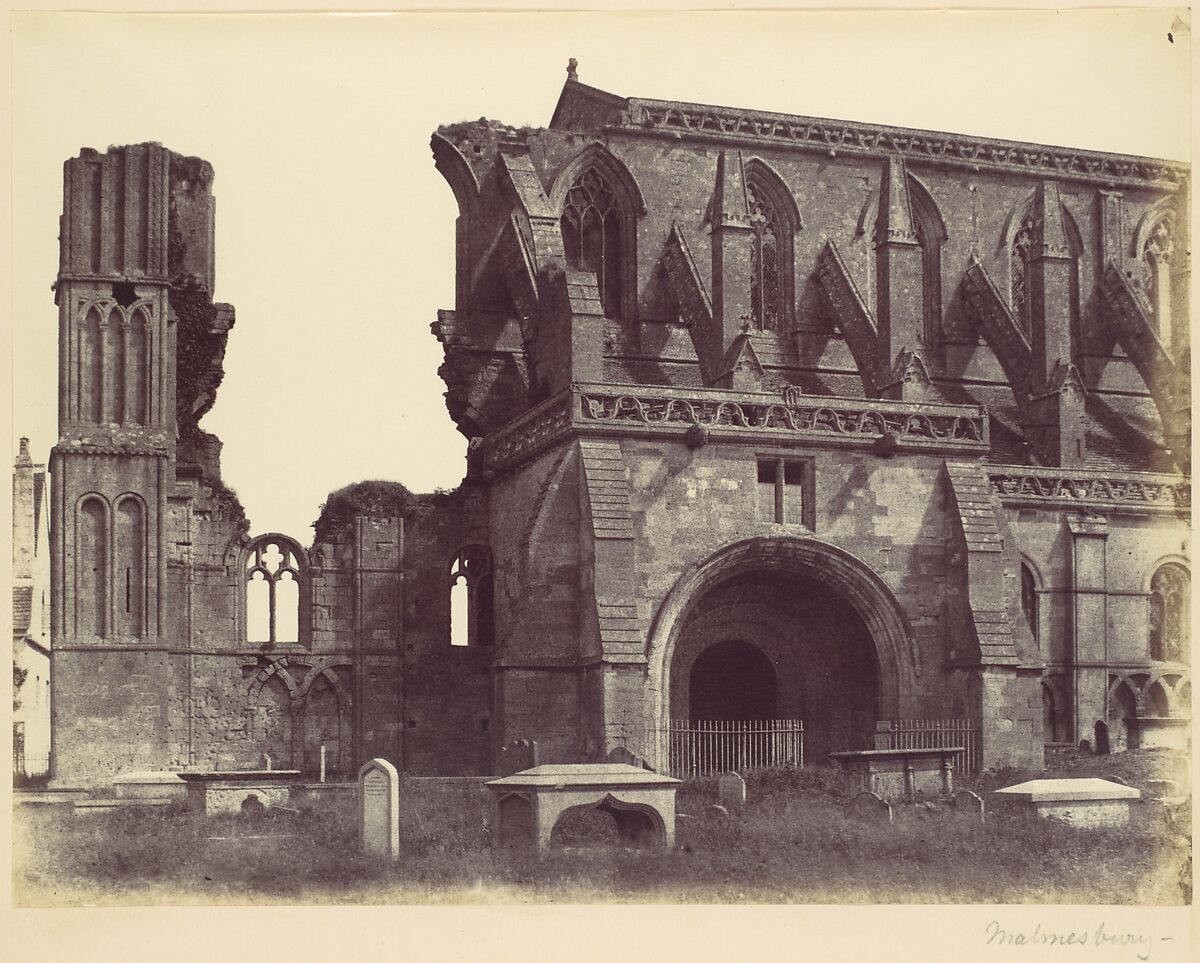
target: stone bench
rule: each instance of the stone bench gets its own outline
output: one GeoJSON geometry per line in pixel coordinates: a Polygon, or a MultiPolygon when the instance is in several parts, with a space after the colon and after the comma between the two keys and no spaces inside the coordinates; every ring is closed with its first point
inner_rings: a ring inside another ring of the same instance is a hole
{"type": "Polygon", "coordinates": [[[1032,780],[996,791],[995,796],[1021,806],[1025,806],[1042,818],[1049,818],[1081,828],[1097,828],[1120,827],[1128,824],[1130,815],[1130,801],[1142,798],[1139,790],[1100,778],[1064,778],[1032,780]]]}
{"type": "Polygon", "coordinates": [[[847,797],[863,793],[872,793],[883,800],[910,798],[920,795],[952,796],[954,792],[953,765],[956,756],[964,751],[961,747],[925,749],[881,749],[835,752],[828,755],[842,767],[843,787],[847,797]]]}
{"type": "Polygon", "coordinates": [[[679,780],[626,764],[591,764],[542,765],[486,783],[495,801],[493,837],[496,848],[527,848],[542,851],[548,848],[554,826],[569,809],[599,809],[612,815],[623,843],[638,845],[650,845],[670,849],[674,846],[675,824],[675,798],[679,780]]]}
{"type": "Polygon", "coordinates": [[[179,776],[187,786],[187,810],[208,816],[241,813],[243,804],[250,798],[256,799],[265,808],[284,805],[289,801],[291,786],[299,782],[302,774],[299,770],[249,770],[235,771],[181,772],[179,776]]]}

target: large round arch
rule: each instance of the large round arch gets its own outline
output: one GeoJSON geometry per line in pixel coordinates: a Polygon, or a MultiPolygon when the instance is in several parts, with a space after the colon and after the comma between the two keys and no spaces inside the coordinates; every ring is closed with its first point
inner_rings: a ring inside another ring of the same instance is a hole
{"type": "Polygon", "coordinates": [[[885,718],[903,717],[916,682],[916,655],[907,621],[896,598],[883,579],[849,551],[814,537],[767,534],[733,541],[683,572],[668,592],[653,621],[649,637],[645,712],[655,731],[650,741],[660,768],[665,763],[671,708],[671,670],[675,646],[697,603],[713,589],[732,577],[759,573],[799,577],[820,584],[845,601],[866,628],[878,659],[878,716],[885,718]]]}

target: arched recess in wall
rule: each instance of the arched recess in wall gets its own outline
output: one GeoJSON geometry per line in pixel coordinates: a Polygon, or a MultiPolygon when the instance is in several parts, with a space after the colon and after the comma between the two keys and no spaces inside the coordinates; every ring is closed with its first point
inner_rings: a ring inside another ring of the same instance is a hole
{"type": "Polygon", "coordinates": [[[112,424],[123,424],[125,419],[126,357],[125,345],[128,323],[124,310],[119,304],[113,304],[106,320],[102,341],[104,354],[103,421],[112,424]]]}
{"type": "Polygon", "coordinates": [[[241,557],[242,587],[240,610],[243,642],[264,645],[287,644],[309,644],[311,636],[311,614],[308,560],[304,549],[293,539],[278,533],[269,533],[254,538],[243,548],[241,557]]]}
{"type": "Polygon", "coordinates": [[[1175,198],[1168,197],[1161,200],[1148,209],[1140,221],[1134,236],[1135,277],[1139,280],[1149,320],[1167,351],[1180,339],[1175,336],[1176,321],[1173,309],[1173,294],[1172,263],[1177,246],[1177,226],[1180,222],[1177,216],[1175,198]]]}
{"type": "Polygon", "coordinates": [[[141,302],[130,310],[126,353],[127,357],[126,421],[136,425],[145,425],[149,423],[150,357],[152,331],[149,305],[141,302]]]}
{"type": "Polygon", "coordinates": [[[1041,621],[1040,598],[1042,583],[1040,575],[1031,561],[1022,555],[1020,559],[1019,571],[1020,579],[1020,599],[1022,615],[1036,643],[1040,644],[1041,633],[1040,628],[1041,621]]]}
{"type": "Polygon", "coordinates": [[[646,716],[656,729],[646,741],[660,762],[666,759],[671,700],[670,675],[676,642],[695,605],[711,587],[733,573],[745,574],[764,569],[774,573],[800,575],[820,582],[845,600],[860,617],[875,647],[879,666],[879,717],[902,718],[914,711],[910,700],[915,696],[920,657],[903,610],[888,585],[877,573],[847,550],[816,538],[787,535],[761,535],[729,542],[707,558],[686,568],[665,596],[654,617],[649,634],[647,656],[646,716]]]}
{"type": "Polygon", "coordinates": [[[436,169],[443,175],[455,197],[459,212],[456,221],[456,311],[465,312],[469,309],[471,297],[470,281],[474,270],[471,243],[473,226],[479,202],[479,182],[468,161],[455,145],[444,136],[435,132],[430,142],[436,169]]]}
{"type": "Polygon", "coordinates": [[[1186,662],[1190,637],[1190,570],[1182,560],[1172,557],[1154,565],[1148,584],[1147,650],[1150,658],[1156,661],[1171,662],[1186,662]]]}
{"type": "Polygon", "coordinates": [[[923,298],[924,340],[928,346],[938,345],[942,337],[942,248],[948,236],[944,220],[930,191],[919,177],[909,171],[907,176],[914,229],[922,252],[922,276],[923,298]]]}
{"type": "MultiPolygon", "coordinates": [[[[942,296],[941,263],[942,249],[948,235],[939,207],[924,182],[911,172],[907,172],[910,208],[913,224],[922,258],[922,300],[923,335],[926,345],[936,345],[942,337],[942,296]]],[[[878,317],[878,280],[874,251],[878,243],[877,223],[879,215],[880,190],[877,186],[868,195],[860,211],[855,237],[865,236],[869,232],[871,249],[866,259],[867,269],[866,303],[874,315],[878,317]]]]}
{"type": "Polygon", "coordinates": [[[91,493],[82,496],[77,503],[75,516],[74,575],[74,636],[103,638],[108,636],[110,608],[109,604],[110,564],[110,509],[107,500],[99,494],[91,493]]]}
{"type": "Polygon", "coordinates": [[[759,158],[750,158],[744,165],[747,202],[753,234],[749,283],[751,291],[751,322],[757,330],[772,330],[784,333],[791,328],[795,312],[796,294],[794,246],[795,236],[802,226],[800,211],[793,193],[780,176],[767,162],[759,158]]]}
{"type": "MultiPolygon", "coordinates": [[[[1032,340],[1032,314],[1031,271],[1037,227],[1034,216],[1035,190],[1031,190],[1011,210],[1006,221],[1001,243],[1005,258],[1009,304],[1012,315],[1027,337],[1032,340]]],[[[1073,346],[1077,344],[1080,334],[1081,305],[1080,296],[1080,262],[1084,249],[1082,238],[1076,219],[1067,206],[1060,201],[1060,207],[1072,268],[1070,278],[1070,333],[1073,346]]]]}
{"type": "Polygon", "coordinates": [[[559,212],[566,259],[569,267],[595,272],[602,306],[606,317],[635,321],[638,311],[637,222],[647,209],[641,191],[630,170],[603,143],[591,142],[564,165],[555,178],[549,197],[552,207],[559,212]]]}
{"type": "Polygon", "coordinates": [[[1063,673],[1053,672],[1044,675],[1041,682],[1041,690],[1043,710],[1043,742],[1047,744],[1068,742],[1069,738],[1068,696],[1063,673]]]}
{"type": "Polygon", "coordinates": [[[450,646],[457,647],[491,646],[494,638],[493,571],[491,550],[485,545],[473,544],[462,547],[451,561],[448,580],[449,600],[448,624],[450,646]]]}
{"type": "Polygon", "coordinates": [[[113,566],[114,636],[121,638],[139,639],[145,637],[146,621],[147,556],[147,514],[145,504],[139,496],[127,493],[118,498],[114,514],[115,528],[113,566]]]}
{"type": "Polygon", "coordinates": [[[85,307],[79,328],[78,345],[78,395],[77,408],[79,419],[99,424],[102,416],[103,376],[103,352],[102,329],[103,305],[93,303],[85,307]]]}

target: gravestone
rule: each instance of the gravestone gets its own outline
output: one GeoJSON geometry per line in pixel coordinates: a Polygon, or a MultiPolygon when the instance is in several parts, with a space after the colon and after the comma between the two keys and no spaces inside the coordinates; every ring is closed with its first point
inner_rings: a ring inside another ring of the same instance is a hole
{"type": "Polygon", "coordinates": [[[618,746],[610,750],[607,756],[606,761],[610,763],[631,765],[639,768],[648,769],[643,759],[623,746],[618,746]]]}
{"type": "Polygon", "coordinates": [[[720,804],[731,812],[740,809],[746,802],[746,782],[737,772],[731,771],[722,775],[718,781],[718,795],[720,804]]]}
{"type": "Polygon", "coordinates": [[[1095,754],[1102,755],[1106,755],[1110,753],[1110,744],[1108,726],[1102,721],[1097,721],[1094,726],[1094,733],[1095,737],[1094,750],[1095,754]]]}
{"type": "Polygon", "coordinates": [[[499,750],[498,773],[500,777],[512,775],[538,766],[538,751],[536,741],[523,739],[508,742],[499,750]]]}
{"type": "Polygon", "coordinates": [[[385,759],[376,758],[365,764],[359,771],[358,784],[360,847],[364,853],[394,860],[399,857],[399,776],[394,766],[385,759]]]}
{"type": "Polygon", "coordinates": [[[886,819],[889,824],[893,821],[893,812],[890,804],[874,793],[864,792],[853,797],[848,803],[846,809],[848,815],[861,819],[886,819]]]}
{"type": "Polygon", "coordinates": [[[985,807],[983,799],[973,791],[967,790],[959,790],[953,797],[954,810],[956,814],[969,816],[973,818],[977,818],[982,822],[985,817],[985,807]]]}

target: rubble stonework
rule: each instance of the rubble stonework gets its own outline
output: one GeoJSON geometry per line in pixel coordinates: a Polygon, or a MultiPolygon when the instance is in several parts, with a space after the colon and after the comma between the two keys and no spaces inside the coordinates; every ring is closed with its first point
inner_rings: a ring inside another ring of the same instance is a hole
{"type": "Polygon", "coordinates": [[[255,534],[219,471],[220,442],[198,426],[218,394],[225,350],[237,351],[233,308],[213,302],[211,167],[147,143],[67,161],[60,275],[60,438],[51,463],[55,777],[69,782],[136,769],[253,769],[264,751],[281,767],[316,773],[322,745],[331,774],[346,779],[376,756],[417,774],[493,774],[502,745],[535,739],[542,764],[602,761],[619,746],[666,771],[672,719],[803,719],[808,758],[869,747],[878,720],[961,718],[979,727],[983,766],[1039,765],[1044,744],[1091,738],[1095,723],[1188,715],[1191,694],[1185,646],[1188,518],[1187,167],[1165,161],[614,96],[568,78],[548,129],[517,129],[486,120],[440,127],[431,149],[458,202],[456,303],[435,319],[449,415],[470,442],[466,480],[451,494],[415,495],[396,483],[365,482],[329,496],[309,547],[281,533],[255,534]],[[281,610],[265,625],[252,624],[247,596],[268,586],[281,610]]]}

